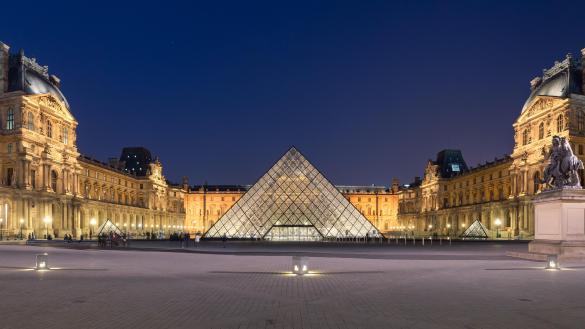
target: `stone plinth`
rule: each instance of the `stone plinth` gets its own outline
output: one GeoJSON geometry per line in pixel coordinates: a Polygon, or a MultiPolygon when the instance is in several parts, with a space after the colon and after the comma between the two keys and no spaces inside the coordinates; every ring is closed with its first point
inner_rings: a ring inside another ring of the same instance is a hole
{"type": "Polygon", "coordinates": [[[581,189],[563,189],[561,190],[546,191],[536,196],[533,201],[535,209],[535,240],[529,244],[529,251],[534,253],[549,254],[557,254],[561,258],[568,259],[572,258],[585,259],[585,190],[581,189]]]}

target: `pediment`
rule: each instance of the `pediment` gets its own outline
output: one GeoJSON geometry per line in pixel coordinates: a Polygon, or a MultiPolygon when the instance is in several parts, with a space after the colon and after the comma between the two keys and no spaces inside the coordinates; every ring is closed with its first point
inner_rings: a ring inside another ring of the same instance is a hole
{"type": "Polygon", "coordinates": [[[34,96],[37,99],[39,107],[47,108],[53,110],[57,114],[59,114],[68,120],[75,121],[75,119],[67,108],[66,105],[57,98],[50,94],[43,94],[34,96]]]}
{"type": "Polygon", "coordinates": [[[546,96],[537,96],[531,103],[521,115],[520,118],[529,117],[545,112],[556,106],[560,104],[560,100],[554,97],[546,96]]]}

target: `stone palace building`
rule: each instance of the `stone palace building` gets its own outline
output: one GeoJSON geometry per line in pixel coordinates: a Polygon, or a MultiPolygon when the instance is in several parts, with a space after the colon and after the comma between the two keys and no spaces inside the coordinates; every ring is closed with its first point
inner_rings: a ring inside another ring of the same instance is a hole
{"type": "MultiPolygon", "coordinates": [[[[248,191],[250,185],[208,185],[190,186],[186,177],[181,184],[172,184],[164,178],[161,162],[142,147],[123,148],[120,158],[100,162],[80,153],[76,146],[77,123],[60,88],[60,80],[34,59],[26,57],[23,52],[10,53],[7,45],[0,43],[0,231],[3,236],[16,237],[34,232],[38,238],[47,233],[59,237],[69,233],[75,237],[87,236],[108,219],[125,231],[137,235],[149,232],[164,235],[179,231],[206,232],[248,191]]],[[[530,94],[513,125],[515,146],[510,155],[472,168],[467,166],[460,150],[444,150],[426,164],[423,179],[417,178],[411,184],[401,185],[395,180],[388,186],[335,186],[348,201],[381,232],[392,234],[408,232],[457,236],[477,219],[488,229],[501,231],[502,238],[530,238],[534,233],[534,211],[531,199],[544,188],[540,183],[553,135],[567,137],[580,160],[584,160],[585,130],[585,48],[579,58],[568,55],[530,82],[530,94]]]]}

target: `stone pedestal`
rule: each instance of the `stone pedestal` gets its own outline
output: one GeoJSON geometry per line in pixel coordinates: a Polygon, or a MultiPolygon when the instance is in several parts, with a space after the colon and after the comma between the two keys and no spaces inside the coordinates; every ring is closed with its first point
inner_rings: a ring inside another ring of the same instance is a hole
{"type": "Polygon", "coordinates": [[[534,198],[533,200],[535,211],[535,240],[529,244],[529,251],[533,253],[550,254],[556,254],[563,259],[585,259],[585,190],[581,189],[563,189],[561,190],[545,191],[534,198]]]}

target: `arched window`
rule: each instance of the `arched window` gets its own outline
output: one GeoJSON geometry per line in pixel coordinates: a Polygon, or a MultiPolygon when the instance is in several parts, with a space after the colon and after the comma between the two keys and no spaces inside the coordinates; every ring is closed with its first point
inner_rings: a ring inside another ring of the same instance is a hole
{"type": "Polygon", "coordinates": [[[29,130],[34,131],[34,116],[32,112],[28,112],[27,126],[29,130]]]}
{"type": "Polygon", "coordinates": [[[585,116],[583,112],[584,111],[578,111],[577,114],[577,121],[578,129],[581,133],[584,129],[585,131],[585,116]]]}
{"type": "Polygon", "coordinates": [[[52,138],[52,125],[51,121],[48,120],[47,123],[47,132],[46,132],[48,137],[51,138],[52,138]]]}
{"type": "Polygon", "coordinates": [[[528,143],[528,131],[526,128],[523,132],[522,137],[522,145],[527,145],[528,143]]]}
{"type": "Polygon", "coordinates": [[[557,132],[561,132],[562,131],[564,127],[563,126],[563,116],[561,113],[559,116],[558,114],[557,121],[557,132]]]}
{"type": "Polygon", "coordinates": [[[7,113],[6,129],[8,130],[12,130],[14,127],[14,110],[11,108],[10,108],[7,113]]]}
{"type": "Polygon", "coordinates": [[[544,137],[544,124],[542,121],[539,126],[539,139],[543,139],[544,137]]]}
{"type": "Polygon", "coordinates": [[[57,192],[57,180],[58,176],[56,171],[52,170],[54,171],[51,171],[51,187],[54,192],[57,192]]]}

